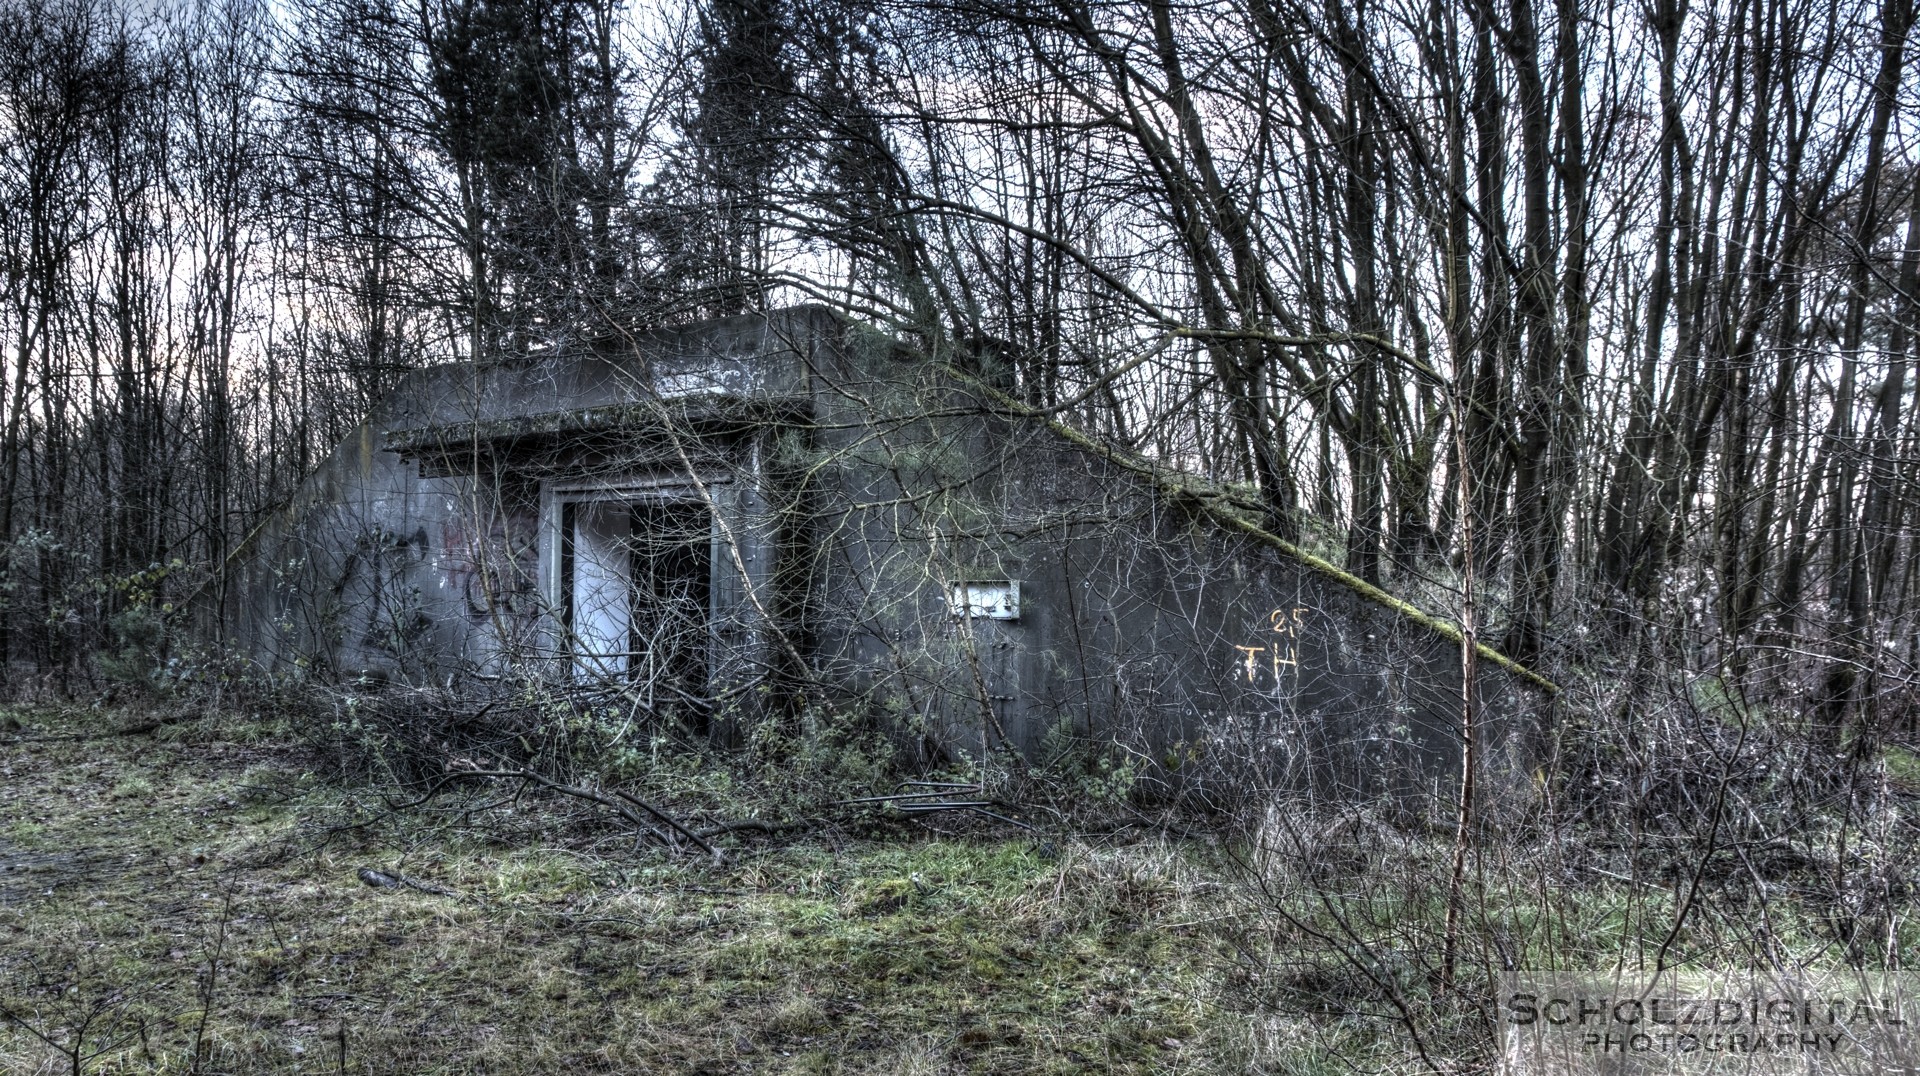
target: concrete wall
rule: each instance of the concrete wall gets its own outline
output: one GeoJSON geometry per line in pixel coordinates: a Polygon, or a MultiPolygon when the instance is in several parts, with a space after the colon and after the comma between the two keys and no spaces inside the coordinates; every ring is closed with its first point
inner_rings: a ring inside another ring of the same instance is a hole
{"type": "MultiPolygon", "coordinates": [[[[978,754],[1004,742],[1036,760],[1063,749],[1072,738],[1116,743],[1162,774],[1225,754],[1292,783],[1334,795],[1416,794],[1459,766],[1460,644],[1352,578],[1248,527],[1233,527],[1167,491],[1146,462],[1102,454],[1042,418],[1013,418],[980,387],[852,346],[828,377],[838,383],[830,404],[814,448],[823,462],[817,513],[834,538],[816,543],[816,588],[829,597],[816,611],[816,635],[829,680],[858,685],[887,713],[943,750],[978,754]],[[965,583],[1018,585],[1019,618],[954,617],[947,594],[965,583]]],[[[1547,691],[1485,659],[1479,675],[1483,762],[1491,778],[1521,788],[1538,760],[1547,691]]]]}
{"type": "MultiPolygon", "coordinates": [[[[466,672],[499,673],[512,663],[552,663],[557,652],[555,499],[687,474],[687,465],[713,481],[705,490],[744,549],[747,581],[772,571],[757,520],[766,514],[757,485],[765,417],[806,398],[805,349],[814,345],[816,313],[801,310],[788,317],[747,318],[648,335],[624,356],[530,356],[491,364],[452,364],[418,371],[403,382],[250,537],[190,607],[199,635],[248,658],[259,672],[281,676],[445,682],[466,672]],[[699,429],[699,438],[667,436],[668,429],[699,429]]],[[[723,628],[736,652],[720,664],[749,665],[758,639],[741,636],[745,584],[727,556],[715,581],[723,628]]]]}

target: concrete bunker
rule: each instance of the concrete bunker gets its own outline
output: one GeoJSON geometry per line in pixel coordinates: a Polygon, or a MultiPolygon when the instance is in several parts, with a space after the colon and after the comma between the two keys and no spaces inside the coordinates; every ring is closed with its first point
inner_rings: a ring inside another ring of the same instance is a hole
{"type": "MultiPolygon", "coordinates": [[[[655,332],[614,353],[537,354],[418,371],[236,553],[194,608],[201,633],[271,676],[444,684],[519,675],[613,692],[725,742],[774,709],[819,703],[858,709],[930,754],[979,756],[1006,748],[1039,759],[1069,741],[1107,741],[1166,771],[1218,751],[1338,795],[1428,791],[1459,766],[1460,644],[1452,627],[1273,537],[1217,489],[1092,441],[947,369],[904,358],[882,335],[812,307],[655,332]]],[[[1479,700],[1489,778],[1513,785],[1536,767],[1549,684],[1482,647],[1479,700]]]]}

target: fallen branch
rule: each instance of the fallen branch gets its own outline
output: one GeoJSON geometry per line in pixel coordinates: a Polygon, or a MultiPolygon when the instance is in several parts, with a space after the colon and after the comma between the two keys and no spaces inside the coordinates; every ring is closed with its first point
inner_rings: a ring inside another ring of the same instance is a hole
{"type": "Polygon", "coordinates": [[[899,789],[920,788],[926,791],[897,791],[891,794],[862,797],[838,801],[838,806],[863,806],[882,805],[910,815],[955,811],[966,811],[979,814],[993,820],[1036,832],[1035,826],[989,809],[1005,806],[992,799],[958,800],[940,798],[969,792],[978,795],[981,791],[975,784],[910,780],[900,783],[899,789]]]}
{"type": "MultiPolygon", "coordinates": [[[[27,736],[11,736],[0,740],[0,745],[13,744],[95,741],[148,734],[165,727],[198,719],[205,715],[192,713],[182,713],[151,719],[112,729],[92,732],[27,736]]],[[[16,729],[24,728],[15,720],[12,727],[16,729]]]]}
{"type": "Polygon", "coordinates": [[[650,804],[623,791],[616,791],[615,795],[628,802],[643,809],[655,818],[682,834],[708,852],[718,861],[725,861],[724,854],[702,837],[671,816],[650,804]]]}
{"type": "Polygon", "coordinates": [[[602,806],[628,822],[645,837],[649,836],[669,847],[677,847],[677,842],[651,825],[632,809],[638,808],[670,829],[682,835],[720,862],[726,862],[726,855],[705,839],[661,809],[625,792],[616,792],[610,795],[593,790],[556,781],[531,770],[460,770],[448,772],[437,779],[422,797],[410,803],[398,804],[388,801],[389,809],[398,811],[424,805],[449,784],[459,780],[491,778],[519,780],[556,793],[602,806]]]}

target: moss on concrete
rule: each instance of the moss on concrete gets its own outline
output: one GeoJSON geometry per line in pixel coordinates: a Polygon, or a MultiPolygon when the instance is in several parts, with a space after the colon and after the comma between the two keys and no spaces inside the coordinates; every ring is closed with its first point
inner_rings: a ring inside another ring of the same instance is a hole
{"type": "MultiPolygon", "coordinates": [[[[1371,602],[1378,604],[1460,646],[1465,641],[1461,627],[1438,618],[1276,535],[1229,508],[1226,494],[1193,475],[1174,471],[1100,441],[1064,423],[1049,413],[1026,405],[961,370],[950,368],[950,374],[993,406],[1015,417],[1041,422],[1057,436],[1147,479],[1160,495],[1189,505],[1220,525],[1253,538],[1371,602]]],[[[1559,693],[1558,685],[1486,644],[1476,642],[1477,655],[1551,694],[1559,693]]]]}

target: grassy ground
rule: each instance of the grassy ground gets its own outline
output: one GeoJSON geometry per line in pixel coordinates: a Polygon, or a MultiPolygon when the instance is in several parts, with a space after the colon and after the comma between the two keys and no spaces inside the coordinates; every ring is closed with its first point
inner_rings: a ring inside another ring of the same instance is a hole
{"type": "Polygon", "coordinates": [[[529,802],[476,811],[477,799],[392,815],[374,792],[319,780],[274,722],[208,717],[133,736],[106,735],[124,714],[1,713],[25,726],[0,736],[0,1003],[15,1018],[0,1028],[0,1072],[438,1073],[659,1072],[1186,1072],[1217,1068],[1233,1034],[1211,996],[1222,958],[1207,929],[1214,881],[1191,850],[1164,843],[1042,843],[1001,831],[941,835],[907,825],[869,836],[755,836],[723,864],[632,849],[629,839],[563,817],[568,807],[529,802]],[[369,887],[356,876],[361,867],[402,874],[453,894],[369,887]]]}
{"type": "MultiPolygon", "coordinates": [[[[511,800],[504,789],[475,787],[402,812],[387,809],[379,787],[319,778],[286,722],[218,715],[121,735],[135,714],[0,710],[0,1073],[1231,1073],[1475,1072],[1490,1060],[1493,981],[1503,967],[1581,974],[1650,967],[1912,967],[1920,962],[1920,836],[1912,752],[1901,749],[1854,785],[1877,792],[1845,827],[1813,809],[1781,838],[1759,823],[1774,784],[1731,785],[1725,822],[1644,811],[1644,830],[1592,811],[1493,833],[1461,882],[1457,979],[1443,973],[1453,846],[1446,825],[1383,821],[1374,807],[1270,808],[1240,868],[1223,867],[1212,844],[1036,836],[949,816],[847,829],[730,835],[726,862],[635,847],[631,836],[577,800],[511,800]],[[363,868],[408,877],[443,892],[364,885],[363,868]]],[[[779,800],[766,780],[748,790],[714,767],[678,755],[642,764],[648,794],[689,816],[732,817],[779,800]]]]}

